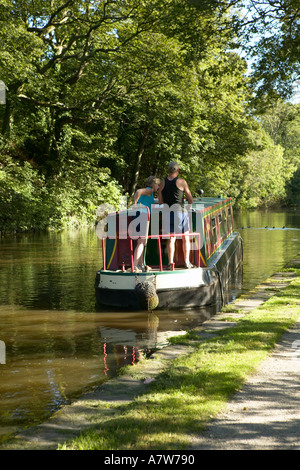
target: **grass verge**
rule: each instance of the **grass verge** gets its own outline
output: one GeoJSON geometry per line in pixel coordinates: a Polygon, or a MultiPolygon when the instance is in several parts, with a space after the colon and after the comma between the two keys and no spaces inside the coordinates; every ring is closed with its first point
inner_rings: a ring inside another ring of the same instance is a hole
{"type": "MultiPolygon", "coordinates": [[[[196,340],[195,335],[189,333],[183,337],[177,338],[176,342],[183,342],[193,348],[191,353],[173,360],[165,371],[149,384],[146,392],[129,404],[115,407],[115,413],[105,420],[105,413],[101,413],[101,403],[99,403],[99,419],[85,432],[79,437],[60,447],[60,450],[180,450],[188,447],[193,434],[198,434],[204,431],[206,424],[220,412],[234,393],[241,388],[247,376],[253,373],[274,347],[284,332],[294,324],[300,316],[300,271],[295,269],[297,276],[288,287],[277,293],[263,305],[237,321],[234,327],[221,330],[216,336],[204,341],[196,340]]],[[[132,366],[133,375],[136,366],[132,366]]]]}

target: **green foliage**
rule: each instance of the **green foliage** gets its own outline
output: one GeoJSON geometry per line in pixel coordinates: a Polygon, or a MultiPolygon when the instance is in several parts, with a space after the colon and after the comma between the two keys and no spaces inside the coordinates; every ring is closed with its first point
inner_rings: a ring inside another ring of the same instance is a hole
{"type": "Polygon", "coordinates": [[[45,219],[43,213],[43,193],[44,183],[42,178],[33,170],[28,162],[24,162],[23,164],[14,162],[10,157],[6,156],[0,163],[0,231],[11,230],[25,230],[30,229],[35,226],[41,228],[45,228],[45,219]]]}
{"type": "MultiPolygon", "coordinates": [[[[283,151],[283,160],[282,165],[278,167],[281,168],[282,174],[278,176],[278,182],[284,183],[284,187],[285,199],[288,204],[298,204],[300,195],[299,183],[300,153],[300,108],[299,104],[294,105],[290,103],[287,103],[278,98],[272,105],[267,107],[264,111],[265,112],[258,114],[263,127],[277,147],[280,146],[283,151]]],[[[273,172],[275,176],[278,171],[274,165],[273,172]]],[[[275,155],[274,164],[276,161],[276,151],[275,155]]]]}
{"type": "Polygon", "coordinates": [[[244,42],[245,48],[253,59],[252,72],[252,82],[257,92],[256,98],[258,102],[262,97],[273,99],[279,96],[286,98],[290,96],[293,92],[293,86],[296,80],[299,80],[300,69],[299,66],[299,37],[300,17],[299,4],[298,0],[247,0],[238,3],[245,7],[244,14],[240,21],[241,31],[245,38],[244,42]]]}
{"type": "Polygon", "coordinates": [[[284,147],[284,155],[267,140],[262,144],[260,128],[255,134],[255,120],[248,106],[252,98],[246,62],[235,52],[240,43],[236,11],[228,9],[230,2],[171,0],[140,1],[134,0],[99,2],[77,0],[44,2],[40,0],[34,2],[5,0],[0,3],[0,79],[6,83],[6,105],[0,106],[0,159],[2,166],[3,193],[1,210],[2,230],[6,227],[21,230],[40,227],[57,227],[71,222],[76,224],[93,222],[98,203],[107,202],[114,204],[122,193],[131,196],[150,174],[165,175],[168,160],[178,160],[181,164],[181,175],[186,177],[194,195],[201,186],[207,193],[232,195],[240,205],[253,206],[262,202],[282,199],[286,180],[298,167],[298,132],[295,119],[286,119],[286,133],[276,145],[284,147]],[[277,167],[276,177],[266,172],[274,149],[277,167]],[[258,183],[259,163],[264,158],[264,183],[258,183]],[[17,198],[11,196],[18,186],[21,173],[24,185],[17,198]],[[21,201],[19,214],[16,209],[18,197],[21,201]],[[13,213],[18,216],[13,223],[10,219],[13,213]],[[280,168],[284,171],[285,182],[280,174],[280,168]],[[291,149],[291,135],[295,141],[291,149]]]}
{"type": "Polygon", "coordinates": [[[68,167],[54,178],[46,180],[27,162],[19,163],[6,156],[2,161],[0,165],[0,232],[11,231],[42,230],[48,228],[61,228],[67,226],[74,226],[78,227],[87,224],[93,224],[96,220],[96,210],[99,204],[109,202],[117,208],[122,194],[122,189],[110,176],[110,171],[104,168],[98,169],[87,164],[77,165],[72,161],[68,162],[68,167]]]}
{"type": "Polygon", "coordinates": [[[122,190],[116,182],[110,178],[110,170],[102,168],[100,169],[86,165],[81,165],[80,167],[71,160],[67,169],[63,171],[54,179],[49,182],[49,203],[53,209],[49,220],[51,227],[73,226],[78,227],[82,225],[89,225],[96,222],[96,212],[98,205],[108,202],[118,209],[119,199],[122,194],[122,190]]]}
{"type": "Polygon", "coordinates": [[[240,183],[242,190],[238,202],[240,206],[254,208],[260,205],[264,204],[268,205],[282,202],[285,197],[285,184],[287,176],[287,169],[284,162],[283,155],[283,149],[280,145],[275,146],[270,137],[261,129],[252,136],[255,140],[256,148],[250,151],[246,156],[244,160],[246,167],[246,171],[240,179],[240,183]]]}

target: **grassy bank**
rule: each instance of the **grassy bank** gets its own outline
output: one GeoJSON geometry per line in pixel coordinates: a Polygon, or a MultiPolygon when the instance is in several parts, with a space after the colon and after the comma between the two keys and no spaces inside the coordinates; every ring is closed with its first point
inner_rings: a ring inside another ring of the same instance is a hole
{"type": "MultiPolygon", "coordinates": [[[[115,407],[113,415],[110,404],[99,402],[99,418],[91,424],[91,428],[79,437],[61,447],[61,449],[96,450],[179,450],[189,447],[191,435],[201,433],[205,428],[206,424],[220,412],[233,394],[242,387],[246,377],[250,375],[272,350],[284,332],[293,325],[300,316],[300,270],[289,268],[297,274],[290,285],[279,291],[260,307],[239,319],[234,318],[235,326],[222,329],[214,336],[206,340],[200,340],[198,335],[192,332],[175,339],[174,342],[183,342],[192,348],[188,355],[179,357],[168,364],[168,368],[148,385],[147,391],[129,404],[115,407]],[[107,417],[107,409],[110,408],[109,419],[107,417]]],[[[143,361],[125,372],[132,374],[143,374],[143,361]]],[[[230,311],[227,306],[224,321],[231,321],[230,311]]]]}

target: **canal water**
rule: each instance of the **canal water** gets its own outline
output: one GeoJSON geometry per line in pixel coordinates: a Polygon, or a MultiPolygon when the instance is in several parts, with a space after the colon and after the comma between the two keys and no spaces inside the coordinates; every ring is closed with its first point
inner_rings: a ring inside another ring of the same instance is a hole
{"type": "MultiPolygon", "coordinates": [[[[180,311],[134,312],[110,312],[104,309],[100,311],[95,308],[94,285],[95,274],[101,265],[101,245],[93,229],[57,233],[29,234],[0,239],[0,441],[29,425],[43,421],[62,405],[116,375],[120,367],[134,363],[167,343],[168,336],[184,333],[185,329],[197,326],[214,314],[216,308],[180,311]]],[[[300,214],[296,211],[257,211],[236,214],[235,226],[242,236],[244,254],[243,271],[238,274],[230,286],[227,300],[230,301],[258,284],[280,268],[298,253],[300,246],[300,214]]]]}

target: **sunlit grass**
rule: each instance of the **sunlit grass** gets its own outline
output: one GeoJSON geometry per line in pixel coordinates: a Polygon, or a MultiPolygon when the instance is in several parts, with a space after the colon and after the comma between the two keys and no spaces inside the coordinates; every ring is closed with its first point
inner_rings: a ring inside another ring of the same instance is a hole
{"type": "MultiPolygon", "coordinates": [[[[270,352],[283,334],[300,317],[300,277],[297,277],[291,284],[269,300],[261,307],[241,318],[236,320],[236,325],[218,332],[217,336],[201,342],[192,331],[178,340],[193,346],[193,353],[180,357],[169,363],[166,371],[158,376],[148,387],[147,392],[140,396],[132,403],[118,407],[113,417],[107,419],[99,417],[99,422],[72,442],[64,445],[61,449],[138,450],[149,449],[162,450],[183,449],[189,446],[191,435],[202,433],[209,421],[218,415],[233,394],[241,388],[247,376],[253,373],[270,352]]],[[[133,366],[132,373],[136,373],[133,366]]]]}

